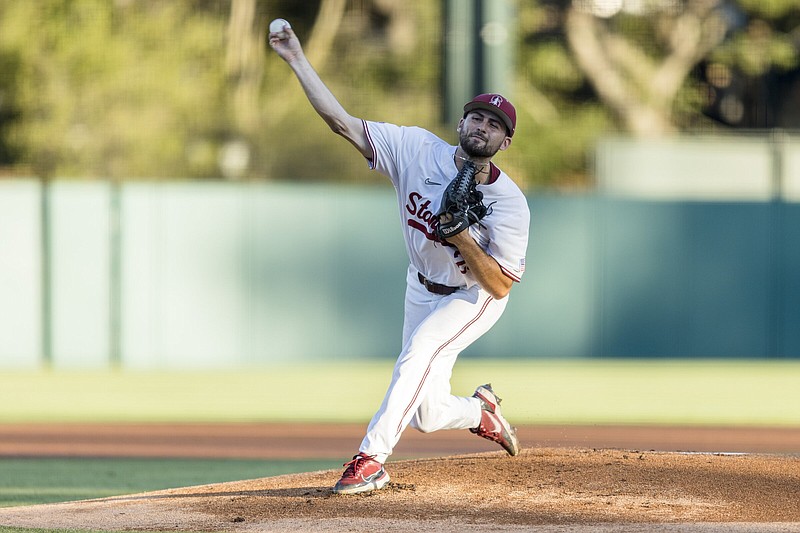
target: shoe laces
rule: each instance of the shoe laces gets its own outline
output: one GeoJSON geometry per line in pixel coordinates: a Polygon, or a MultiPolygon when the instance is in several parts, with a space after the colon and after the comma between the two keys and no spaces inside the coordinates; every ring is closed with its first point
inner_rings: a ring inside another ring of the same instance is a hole
{"type": "Polygon", "coordinates": [[[359,454],[354,456],[352,460],[343,464],[346,468],[346,473],[350,473],[351,476],[355,476],[359,474],[363,469],[366,465],[369,460],[374,460],[374,456],[370,456],[359,454]]]}

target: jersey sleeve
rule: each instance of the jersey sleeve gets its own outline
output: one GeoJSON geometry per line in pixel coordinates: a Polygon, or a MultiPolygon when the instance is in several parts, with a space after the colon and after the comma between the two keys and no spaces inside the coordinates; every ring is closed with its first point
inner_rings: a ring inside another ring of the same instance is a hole
{"type": "Polygon", "coordinates": [[[365,132],[373,153],[373,158],[367,161],[370,168],[388,176],[396,186],[409,161],[411,161],[419,151],[419,146],[423,141],[425,132],[421,128],[400,126],[383,122],[363,121],[365,132]]]}
{"type": "Polygon", "coordinates": [[[507,215],[493,225],[489,239],[488,252],[498,263],[503,273],[514,281],[519,282],[525,270],[525,261],[529,235],[530,213],[527,206],[527,202],[523,200],[517,207],[517,213],[513,215],[507,215]]]}

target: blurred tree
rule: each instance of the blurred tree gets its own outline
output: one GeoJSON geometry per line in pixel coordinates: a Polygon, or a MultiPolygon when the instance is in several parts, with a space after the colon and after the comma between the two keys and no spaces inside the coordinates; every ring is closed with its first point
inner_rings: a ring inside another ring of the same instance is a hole
{"type": "MultiPolygon", "coordinates": [[[[291,19],[299,32],[306,27],[305,20],[310,10],[304,16],[290,17],[280,2],[262,3],[260,9],[256,0],[231,0],[227,37],[226,70],[235,128],[234,134],[239,138],[222,147],[224,154],[231,154],[228,148],[242,147],[241,152],[247,156],[240,174],[253,176],[270,174],[269,166],[271,161],[281,153],[269,143],[262,144],[264,132],[276,127],[297,104],[302,93],[288,83],[289,70],[280,73],[270,71],[265,84],[265,62],[264,58],[265,38],[269,21],[277,17],[291,19]],[[277,85],[275,78],[287,78],[277,85]]],[[[316,9],[316,14],[306,47],[307,56],[319,69],[324,67],[332,49],[332,42],[342,21],[346,0],[322,0],[316,9]]],[[[222,170],[229,178],[231,173],[223,158],[222,170]]]]}
{"type": "Polygon", "coordinates": [[[43,0],[32,2],[0,1],[0,165],[11,164],[18,173],[110,178],[195,178],[200,177],[273,178],[291,175],[293,179],[369,179],[364,164],[319,125],[287,68],[272,52],[265,52],[266,24],[278,16],[288,19],[304,43],[306,53],[354,113],[385,120],[403,121],[425,116],[435,126],[438,83],[438,45],[436,3],[414,2],[409,6],[383,0],[307,0],[187,0],[179,3],[162,0],[43,0]]]}
{"type": "MultiPolygon", "coordinates": [[[[715,126],[702,115],[705,107],[725,96],[704,74],[708,71],[715,83],[724,83],[742,71],[754,75],[797,68],[799,46],[797,41],[800,0],[736,1],[725,0],[542,0],[520,3],[521,65],[520,103],[523,110],[536,125],[536,137],[531,137],[531,161],[524,166],[536,174],[533,182],[561,188],[588,184],[588,164],[585,157],[597,136],[612,130],[640,136],[660,135],[715,126]]],[[[737,107],[729,98],[726,109],[743,112],[747,104],[740,100],[737,107]]],[[[772,127],[764,122],[757,127],[772,127]]]]}
{"type": "MultiPolygon", "coordinates": [[[[113,0],[0,0],[0,166],[13,166],[15,173],[109,178],[168,178],[329,179],[384,182],[315,116],[285,64],[265,45],[266,25],[276,16],[289,19],[316,68],[349,111],[367,119],[424,126],[455,143],[454,124],[441,124],[442,2],[375,0],[113,0]]],[[[789,127],[800,124],[800,75],[798,71],[799,0],[517,0],[516,34],[520,40],[512,94],[520,119],[512,150],[500,154],[498,162],[525,187],[580,188],[590,184],[588,154],[597,136],[615,130],[643,136],[727,125],[738,127],[789,127]]]]}
{"type": "Polygon", "coordinates": [[[587,0],[573,3],[567,11],[565,29],[568,42],[576,60],[601,99],[615,115],[624,130],[638,136],[656,136],[675,132],[677,128],[673,111],[676,98],[691,71],[716,46],[722,42],[727,30],[727,24],[717,0],[688,0],[681,4],[674,1],[655,2],[640,13],[612,13],[601,10],[610,4],[587,0]]]}
{"type": "MultiPolygon", "coordinates": [[[[440,71],[440,7],[438,2],[412,2],[400,3],[383,0],[362,0],[358,1],[328,0],[320,3],[312,26],[302,27],[287,17],[304,46],[307,55],[326,83],[349,112],[364,119],[419,125],[441,132],[439,105],[440,71]]],[[[265,113],[264,128],[256,144],[261,152],[258,167],[271,177],[291,176],[293,180],[331,178],[346,181],[388,183],[382,176],[369,172],[365,163],[346,142],[331,133],[308,104],[299,85],[284,63],[268,49],[265,58],[266,73],[262,99],[265,113]]],[[[454,132],[454,126],[443,130],[454,132]]]]}
{"type": "Polygon", "coordinates": [[[741,0],[737,3],[727,5],[725,10],[729,23],[729,38],[712,52],[701,64],[698,77],[703,83],[706,115],[722,124],[737,128],[800,128],[800,0],[773,0],[767,1],[741,0]]]}
{"type": "Polygon", "coordinates": [[[0,54],[17,58],[18,64],[15,80],[15,103],[19,116],[9,127],[9,144],[19,151],[22,161],[39,174],[92,177],[210,176],[216,174],[216,159],[212,148],[215,136],[226,127],[221,64],[216,58],[224,35],[220,20],[208,11],[196,8],[203,3],[185,2],[78,0],[55,0],[28,2],[0,1],[0,54]]]}
{"type": "Polygon", "coordinates": [[[19,158],[18,149],[10,141],[10,128],[19,118],[16,90],[17,84],[17,77],[21,68],[19,55],[9,50],[0,50],[0,171],[4,167],[11,165],[19,158]]]}
{"type": "Polygon", "coordinates": [[[232,0],[227,32],[226,73],[233,97],[234,118],[237,129],[246,134],[251,134],[258,127],[261,110],[258,98],[263,75],[262,44],[263,25],[256,15],[256,0],[232,0]]]}
{"type": "MultiPolygon", "coordinates": [[[[251,40],[259,43],[258,53],[254,58],[262,68],[266,63],[267,69],[266,82],[259,87],[258,109],[254,108],[248,113],[259,118],[252,123],[256,127],[248,131],[255,156],[255,168],[260,177],[276,177],[276,163],[287,157],[301,161],[309,157],[304,147],[308,145],[309,137],[297,133],[298,124],[294,123],[293,118],[298,109],[307,105],[302,91],[295,81],[288,67],[272,53],[265,41],[268,22],[274,18],[287,18],[303,42],[305,53],[317,70],[324,70],[335,49],[333,44],[345,14],[346,0],[321,0],[314,11],[307,10],[305,17],[312,19],[310,24],[302,22],[303,17],[292,18],[277,6],[271,17],[261,17],[251,40]],[[300,150],[287,149],[291,144],[301,142],[300,150]],[[288,137],[280,128],[290,121],[288,137]],[[265,62],[264,49],[267,55],[265,62]]],[[[296,169],[287,171],[297,176],[296,169]]],[[[322,172],[319,176],[325,176],[329,172],[322,172]]],[[[279,170],[277,175],[284,174],[279,170]]]]}
{"type": "Polygon", "coordinates": [[[527,177],[526,186],[561,190],[585,188],[589,182],[589,163],[588,154],[597,136],[613,127],[612,117],[596,96],[570,50],[564,32],[565,11],[571,6],[570,0],[554,0],[518,3],[518,33],[519,37],[518,70],[514,98],[518,111],[518,126],[514,141],[516,152],[509,150],[507,158],[515,158],[515,167],[524,170],[518,174],[527,177]]]}

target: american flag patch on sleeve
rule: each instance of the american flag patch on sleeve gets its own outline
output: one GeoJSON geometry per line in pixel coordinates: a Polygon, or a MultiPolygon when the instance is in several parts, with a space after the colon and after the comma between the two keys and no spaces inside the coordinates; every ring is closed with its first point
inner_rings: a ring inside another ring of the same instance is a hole
{"type": "Polygon", "coordinates": [[[519,272],[525,272],[525,258],[521,258],[519,262],[519,272]]]}

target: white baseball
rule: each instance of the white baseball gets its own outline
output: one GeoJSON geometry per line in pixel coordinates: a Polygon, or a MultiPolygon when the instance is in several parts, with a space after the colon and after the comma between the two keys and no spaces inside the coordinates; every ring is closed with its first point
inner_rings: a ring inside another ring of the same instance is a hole
{"type": "Polygon", "coordinates": [[[269,28],[270,33],[276,33],[283,32],[285,27],[291,28],[289,22],[281,18],[277,18],[270,23],[269,28]]]}

